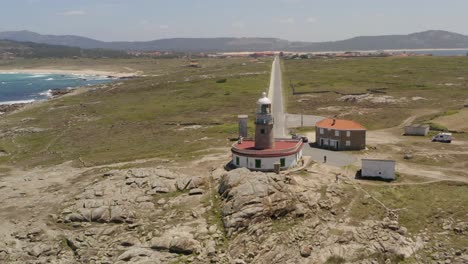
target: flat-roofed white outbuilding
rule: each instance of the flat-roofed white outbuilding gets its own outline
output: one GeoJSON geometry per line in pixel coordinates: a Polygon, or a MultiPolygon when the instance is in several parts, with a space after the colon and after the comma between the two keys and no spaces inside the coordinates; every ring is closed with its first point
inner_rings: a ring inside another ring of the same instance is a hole
{"type": "Polygon", "coordinates": [[[362,165],[361,176],[368,178],[380,178],[386,180],[395,180],[395,168],[396,162],[393,160],[370,159],[362,159],[362,165]]]}
{"type": "Polygon", "coordinates": [[[405,126],[404,131],[405,131],[405,135],[412,136],[425,136],[428,134],[430,127],[429,125],[425,124],[413,124],[411,125],[405,126]]]}

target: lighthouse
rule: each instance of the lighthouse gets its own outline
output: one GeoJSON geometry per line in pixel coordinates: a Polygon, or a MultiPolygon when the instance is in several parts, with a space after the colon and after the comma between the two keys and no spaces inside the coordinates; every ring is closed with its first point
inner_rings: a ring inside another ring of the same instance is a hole
{"type": "Polygon", "coordinates": [[[257,107],[255,125],[255,149],[260,150],[266,149],[270,149],[274,148],[274,135],[273,130],[274,120],[272,116],[272,105],[265,92],[263,92],[261,97],[257,102],[257,107]]]}
{"type": "MultiPolygon", "coordinates": [[[[255,138],[242,138],[232,145],[231,151],[232,153],[232,159],[231,166],[238,168],[243,167],[255,171],[273,171],[279,166],[281,170],[289,169],[297,165],[302,157],[302,150],[303,144],[302,140],[286,138],[274,138],[273,127],[274,123],[274,119],[272,115],[272,103],[267,97],[266,93],[263,93],[261,98],[257,101],[257,105],[255,123],[255,138]]],[[[239,116],[240,131],[245,131],[244,126],[247,120],[247,116],[239,116]]]]}

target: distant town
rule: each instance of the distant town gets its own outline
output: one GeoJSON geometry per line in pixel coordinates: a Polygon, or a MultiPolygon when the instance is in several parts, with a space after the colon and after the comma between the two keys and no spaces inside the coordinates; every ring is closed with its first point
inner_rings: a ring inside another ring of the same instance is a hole
{"type": "MultiPolygon", "coordinates": [[[[195,57],[221,58],[240,57],[251,57],[255,58],[264,57],[273,57],[277,54],[286,59],[310,59],[324,57],[334,58],[369,57],[402,57],[425,56],[433,56],[433,50],[383,50],[379,51],[338,51],[316,52],[293,52],[273,51],[251,52],[231,52],[207,53],[203,52],[190,54],[190,56],[195,57]]],[[[183,57],[188,55],[175,52],[149,51],[148,52],[142,51],[129,51],[128,54],[137,57],[183,57]]],[[[462,56],[460,53],[458,56],[462,56]]]]}

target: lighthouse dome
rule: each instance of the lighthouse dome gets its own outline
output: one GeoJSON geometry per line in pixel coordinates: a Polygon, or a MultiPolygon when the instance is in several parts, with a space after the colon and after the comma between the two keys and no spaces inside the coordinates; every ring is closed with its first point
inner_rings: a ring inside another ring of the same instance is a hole
{"type": "Polygon", "coordinates": [[[271,105],[271,103],[270,98],[269,100],[265,92],[262,93],[262,98],[260,98],[257,102],[258,105],[271,105]]]}

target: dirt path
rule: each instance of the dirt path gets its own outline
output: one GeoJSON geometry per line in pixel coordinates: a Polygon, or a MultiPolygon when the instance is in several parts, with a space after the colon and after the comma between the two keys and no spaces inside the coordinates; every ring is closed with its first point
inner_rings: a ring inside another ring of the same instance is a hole
{"type": "Polygon", "coordinates": [[[403,174],[425,177],[431,179],[428,183],[435,181],[445,181],[447,180],[468,183],[468,169],[466,166],[467,162],[460,161],[451,165],[455,160],[462,159],[464,155],[468,155],[468,145],[466,141],[456,141],[452,144],[444,145],[433,143],[426,137],[409,137],[403,136],[403,130],[404,126],[411,124],[418,118],[425,115],[431,115],[439,111],[432,109],[424,109],[416,112],[411,116],[403,121],[400,125],[390,128],[372,131],[368,131],[367,136],[367,144],[377,148],[373,151],[361,154],[358,154],[358,158],[366,158],[397,159],[397,171],[403,174]],[[447,164],[442,166],[429,165],[419,164],[411,161],[402,160],[402,153],[411,152],[414,156],[435,158],[442,164],[445,159],[447,164]]]}

